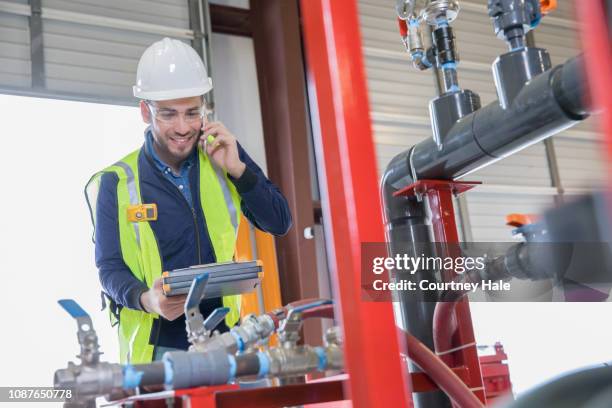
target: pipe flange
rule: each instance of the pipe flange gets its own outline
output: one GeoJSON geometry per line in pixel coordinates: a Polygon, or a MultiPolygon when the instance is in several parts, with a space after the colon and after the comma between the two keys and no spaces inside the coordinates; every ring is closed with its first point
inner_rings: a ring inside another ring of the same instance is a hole
{"type": "Polygon", "coordinates": [[[434,26],[438,25],[438,21],[442,19],[446,20],[449,23],[456,19],[460,9],[457,0],[437,0],[430,3],[421,13],[421,17],[430,25],[434,26]]]}

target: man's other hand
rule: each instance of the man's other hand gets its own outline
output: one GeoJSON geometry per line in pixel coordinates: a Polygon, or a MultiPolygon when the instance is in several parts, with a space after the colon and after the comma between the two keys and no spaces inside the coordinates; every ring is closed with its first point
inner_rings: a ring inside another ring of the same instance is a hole
{"type": "Polygon", "coordinates": [[[155,313],[171,321],[176,319],[184,313],[184,304],[186,300],[186,295],[167,297],[163,292],[162,285],[163,278],[160,277],[154,281],[153,287],[141,294],[140,299],[141,304],[146,312],[151,313],[155,313]]]}
{"type": "Polygon", "coordinates": [[[236,137],[220,122],[212,122],[204,125],[202,129],[203,133],[200,140],[205,144],[206,151],[208,155],[217,165],[221,167],[234,178],[237,179],[243,174],[246,168],[245,163],[240,160],[238,150],[236,137]],[[214,141],[208,143],[206,135],[215,135],[214,141]]]}

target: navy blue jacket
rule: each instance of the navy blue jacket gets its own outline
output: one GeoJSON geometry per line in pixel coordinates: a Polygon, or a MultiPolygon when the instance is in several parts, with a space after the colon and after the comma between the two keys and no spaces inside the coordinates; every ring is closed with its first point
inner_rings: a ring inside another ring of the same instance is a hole
{"type": "MultiPolygon", "coordinates": [[[[189,175],[190,187],[194,208],[192,209],[180,190],[163,175],[144,148],[140,152],[138,160],[141,197],[144,203],[156,203],[158,208],[158,220],[149,222],[157,239],[162,259],[162,270],[167,271],[199,264],[217,262],[208,234],[199,199],[199,161],[191,169],[189,175]]],[[[102,177],[96,208],[95,257],[103,290],[119,308],[124,307],[141,310],[140,295],[148,289],[147,285],[134,277],[122,258],[120,246],[117,215],[117,199],[116,188],[118,179],[115,173],[106,173],[102,177]]],[[[238,145],[240,159],[246,164],[245,173],[238,179],[230,178],[241,197],[241,211],[257,228],[275,235],[284,235],[291,226],[292,220],[286,199],[275,185],[267,179],[261,170],[242,148],[238,145]]],[[[162,318],[156,319],[151,335],[150,344],[183,349],[188,349],[184,315],[172,321],[162,318]]],[[[222,306],[221,298],[204,300],[200,307],[205,318],[214,308],[222,306]]],[[[228,330],[222,323],[220,331],[228,330]]]]}

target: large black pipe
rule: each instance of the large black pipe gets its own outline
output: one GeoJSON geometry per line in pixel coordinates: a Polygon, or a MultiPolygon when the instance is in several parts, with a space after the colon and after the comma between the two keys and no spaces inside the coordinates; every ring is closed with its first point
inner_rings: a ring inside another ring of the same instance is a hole
{"type": "MultiPolygon", "coordinates": [[[[486,166],[573,125],[587,116],[588,109],[585,100],[585,88],[581,58],[576,57],[563,64],[531,78],[504,108],[496,101],[457,120],[443,137],[441,147],[431,138],[396,156],[389,164],[383,176],[381,188],[389,255],[408,253],[428,255],[427,243],[431,242],[431,235],[426,219],[426,210],[423,202],[414,197],[394,197],[393,193],[419,179],[434,179],[453,180],[486,166]]],[[[430,348],[434,348],[432,324],[437,295],[405,291],[406,294],[399,295],[401,325],[430,348]]],[[[415,394],[415,407],[450,407],[450,402],[442,393],[415,394]]],[[[411,276],[396,276],[392,278],[420,280],[426,277],[431,278],[432,271],[420,271],[411,276]]]]}
{"type": "Polygon", "coordinates": [[[414,146],[409,158],[412,175],[418,179],[440,179],[453,180],[486,166],[574,125],[588,116],[584,95],[585,88],[582,66],[582,58],[576,57],[563,64],[536,76],[523,87],[506,109],[496,101],[458,120],[444,137],[442,149],[438,149],[434,139],[428,139],[414,146]]]}
{"type": "MultiPolygon", "coordinates": [[[[426,210],[423,202],[404,196],[393,197],[393,193],[413,182],[409,167],[408,150],[395,157],[387,168],[382,180],[382,201],[384,205],[387,244],[389,256],[406,253],[414,255],[420,255],[431,256],[431,247],[427,244],[431,241],[429,227],[426,222],[426,210]]],[[[417,291],[413,293],[406,291],[399,291],[395,299],[401,306],[400,326],[408,332],[412,334],[428,347],[433,350],[433,340],[432,323],[437,297],[435,292],[417,291]]],[[[441,391],[413,394],[413,401],[417,407],[431,407],[450,408],[452,405],[449,398],[441,391]]],[[[419,270],[413,275],[392,275],[390,280],[409,280],[417,282],[427,277],[431,271],[419,270]]],[[[410,360],[410,372],[417,372],[422,370],[410,360]]]]}

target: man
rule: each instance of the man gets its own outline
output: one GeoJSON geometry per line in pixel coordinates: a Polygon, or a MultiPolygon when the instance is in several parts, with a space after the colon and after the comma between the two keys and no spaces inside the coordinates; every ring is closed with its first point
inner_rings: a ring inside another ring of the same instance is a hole
{"type": "MultiPolygon", "coordinates": [[[[121,362],[144,363],[161,357],[165,351],[188,348],[183,311],[186,296],[166,297],[162,290],[161,272],[205,263],[230,261],[233,256],[237,230],[241,212],[258,228],[277,235],[285,234],[291,225],[291,217],[286,200],[276,186],[269,181],[221,122],[206,122],[203,95],[213,88],[201,59],[191,47],[179,41],[166,38],[149,47],[140,58],[134,95],[139,98],[142,118],[148,124],[143,147],[95,175],[87,186],[99,185],[94,219],[95,225],[96,262],[102,286],[111,301],[111,310],[118,321],[121,362]]],[[[203,300],[200,308],[204,317],[221,304],[232,309],[219,329],[224,331],[237,322],[239,315],[239,296],[203,300]]]]}

